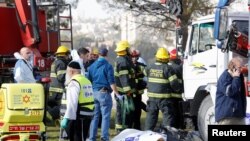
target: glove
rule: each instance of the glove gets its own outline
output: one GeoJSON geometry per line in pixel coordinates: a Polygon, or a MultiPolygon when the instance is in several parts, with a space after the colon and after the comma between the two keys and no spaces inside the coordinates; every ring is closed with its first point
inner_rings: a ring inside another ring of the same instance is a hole
{"type": "Polygon", "coordinates": [[[116,94],[116,96],[119,100],[123,100],[124,96],[119,94],[116,94]]]}
{"type": "Polygon", "coordinates": [[[66,129],[68,124],[68,119],[67,118],[63,118],[63,119],[60,124],[61,128],[66,129]]]}

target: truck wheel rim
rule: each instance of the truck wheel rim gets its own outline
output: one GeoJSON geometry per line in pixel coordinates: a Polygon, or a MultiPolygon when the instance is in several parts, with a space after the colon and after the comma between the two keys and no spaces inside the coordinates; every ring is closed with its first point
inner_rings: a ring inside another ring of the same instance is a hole
{"type": "MultiPolygon", "coordinates": [[[[205,115],[205,130],[203,131],[209,131],[208,130],[208,126],[207,125],[215,124],[215,117],[214,110],[214,106],[210,107],[207,111],[205,115]]],[[[207,132],[206,132],[206,136],[207,136],[207,132]]]]}

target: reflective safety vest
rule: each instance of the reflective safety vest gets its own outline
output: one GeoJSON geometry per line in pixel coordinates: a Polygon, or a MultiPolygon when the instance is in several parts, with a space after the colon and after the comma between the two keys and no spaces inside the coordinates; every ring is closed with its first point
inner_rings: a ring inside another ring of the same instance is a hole
{"type": "MultiPolygon", "coordinates": [[[[80,74],[78,74],[72,77],[71,81],[77,81],[79,83],[80,87],[80,91],[78,99],[78,110],[77,108],[78,114],[76,115],[80,115],[91,116],[93,115],[94,106],[94,103],[93,90],[91,82],[86,78],[82,75],[80,74]]],[[[61,111],[60,109],[61,114],[64,114],[66,110],[67,100],[66,94],[64,94],[61,102],[61,111]]]]}
{"type": "Polygon", "coordinates": [[[180,84],[173,70],[165,63],[156,62],[156,63],[150,66],[146,71],[146,73],[148,77],[148,85],[147,83],[148,91],[148,97],[157,98],[170,98],[174,96],[176,96],[176,91],[179,91],[180,87],[180,84]]]}
{"type": "Polygon", "coordinates": [[[135,91],[136,84],[135,79],[135,73],[134,66],[131,60],[128,56],[117,56],[115,64],[114,72],[116,87],[117,85],[117,89],[120,94],[127,94],[129,92],[134,93],[135,91]]]}
{"type": "Polygon", "coordinates": [[[51,68],[51,70],[50,75],[51,81],[49,91],[50,92],[63,93],[64,91],[64,86],[66,70],[68,62],[67,60],[61,57],[59,57],[52,63],[51,68]]]}
{"type": "Polygon", "coordinates": [[[183,76],[182,70],[183,72],[183,68],[182,64],[183,65],[180,59],[174,59],[176,60],[172,60],[167,64],[170,65],[173,70],[175,73],[178,79],[179,83],[181,83],[181,91],[177,93],[174,95],[171,96],[174,98],[182,98],[181,94],[184,92],[183,76]]]}

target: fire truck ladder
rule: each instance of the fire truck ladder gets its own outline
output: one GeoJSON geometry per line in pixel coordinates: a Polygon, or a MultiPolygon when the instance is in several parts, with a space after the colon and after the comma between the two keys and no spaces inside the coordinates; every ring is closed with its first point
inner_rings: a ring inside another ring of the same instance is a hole
{"type": "Polygon", "coordinates": [[[57,5],[60,7],[64,7],[68,8],[68,11],[69,9],[68,15],[64,16],[66,15],[61,15],[59,10],[58,10],[57,14],[58,20],[58,22],[59,26],[58,24],[59,34],[58,39],[59,43],[58,41],[59,46],[62,45],[64,45],[70,48],[71,49],[73,49],[73,41],[72,24],[72,19],[71,6],[70,4],[66,4],[64,5],[57,5]]]}

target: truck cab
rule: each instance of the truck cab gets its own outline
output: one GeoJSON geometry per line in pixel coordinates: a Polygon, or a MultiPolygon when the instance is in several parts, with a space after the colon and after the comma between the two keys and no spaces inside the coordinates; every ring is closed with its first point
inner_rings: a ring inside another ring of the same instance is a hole
{"type": "MultiPolygon", "coordinates": [[[[205,141],[207,138],[207,124],[215,124],[214,113],[214,108],[216,89],[216,85],[217,81],[221,74],[227,67],[228,62],[232,57],[239,56],[243,59],[244,64],[247,64],[248,58],[231,51],[226,51],[221,48],[220,42],[215,40],[214,35],[215,15],[210,15],[198,19],[191,25],[186,46],[184,53],[183,68],[184,92],[183,98],[190,104],[189,114],[197,118],[197,125],[201,135],[205,141]]],[[[244,33],[248,36],[248,19],[249,13],[239,12],[234,12],[230,13],[225,13],[220,21],[220,25],[226,26],[225,29],[229,29],[229,27],[232,23],[236,24],[238,31],[244,33]]],[[[247,113],[250,113],[250,97],[247,98],[248,102],[247,113]]]]}

